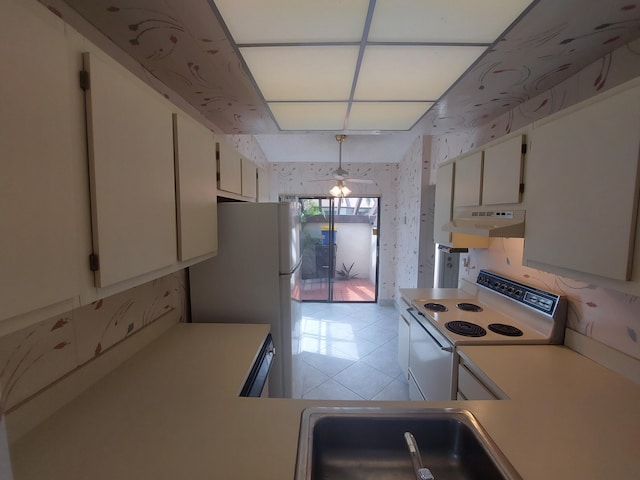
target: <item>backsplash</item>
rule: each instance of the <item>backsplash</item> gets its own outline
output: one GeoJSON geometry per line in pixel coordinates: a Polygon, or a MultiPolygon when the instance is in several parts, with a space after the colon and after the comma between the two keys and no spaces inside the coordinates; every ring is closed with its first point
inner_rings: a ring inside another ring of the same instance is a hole
{"type": "Polygon", "coordinates": [[[170,314],[176,323],[186,319],[185,271],[181,271],[78,308],[0,338],[0,388],[2,392],[4,408],[9,409],[100,354],[109,348],[161,317],[170,314]]]}
{"type": "MultiPolygon", "coordinates": [[[[638,297],[606,289],[522,266],[524,239],[492,239],[488,249],[471,249],[468,254],[461,255],[460,277],[474,283],[479,269],[488,269],[526,283],[566,295],[569,300],[569,327],[585,335],[640,360],[640,346],[638,336],[640,332],[640,302],[638,297]]],[[[545,117],[640,75],[640,41],[634,41],[612,52],[550,90],[526,102],[495,120],[477,128],[433,138],[431,155],[432,183],[435,183],[435,168],[441,163],[545,117]]]]}
{"type": "Polygon", "coordinates": [[[640,297],[605,289],[593,284],[588,284],[523,266],[521,263],[525,239],[509,238],[497,238],[491,240],[489,249],[470,249],[468,254],[461,254],[460,277],[474,283],[480,269],[487,269],[537,287],[566,295],[568,299],[568,327],[574,330],[636,358],[640,360],[640,346],[638,336],[640,332],[640,297]]]}

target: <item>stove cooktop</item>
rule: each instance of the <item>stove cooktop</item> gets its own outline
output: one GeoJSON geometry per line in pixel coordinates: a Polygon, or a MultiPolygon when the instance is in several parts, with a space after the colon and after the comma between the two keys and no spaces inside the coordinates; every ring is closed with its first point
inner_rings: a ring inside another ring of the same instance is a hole
{"type": "Polygon", "coordinates": [[[414,307],[444,335],[453,345],[474,344],[539,344],[562,343],[566,318],[566,298],[526,285],[481,269],[477,281],[479,291],[477,297],[446,299],[417,299],[413,301],[414,307]]]}

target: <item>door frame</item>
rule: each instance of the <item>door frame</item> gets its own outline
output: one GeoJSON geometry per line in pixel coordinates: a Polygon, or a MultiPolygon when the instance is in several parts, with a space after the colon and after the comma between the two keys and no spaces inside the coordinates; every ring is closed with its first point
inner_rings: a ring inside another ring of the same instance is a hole
{"type": "MultiPolygon", "coordinates": [[[[334,255],[329,254],[329,271],[327,287],[327,296],[325,300],[308,299],[304,299],[304,294],[300,295],[303,302],[345,303],[377,303],[379,292],[380,249],[380,195],[353,195],[347,198],[363,199],[371,198],[376,200],[376,220],[375,267],[374,278],[370,279],[374,287],[374,295],[372,300],[334,300],[334,288],[335,280],[330,273],[335,271],[336,268],[334,255]]],[[[328,244],[332,245],[336,244],[335,232],[336,218],[339,214],[340,203],[343,199],[340,197],[333,197],[326,195],[321,195],[306,194],[297,196],[302,206],[303,200],[318,200],[321,207],[322,205],[322,200],[329,200],[329,209],[327,221],[328,225],[328,244]],[[336,216],[336,210],[339,210],[336,216]]]]}

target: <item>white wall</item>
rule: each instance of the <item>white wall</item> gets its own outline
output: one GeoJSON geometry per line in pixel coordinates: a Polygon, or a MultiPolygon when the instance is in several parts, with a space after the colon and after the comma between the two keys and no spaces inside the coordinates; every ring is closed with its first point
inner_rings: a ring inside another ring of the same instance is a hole
{"type": "Polygon", "coordinates": [[[370,250],[371,240],[371,229],[370,225],[362,223],[335,223],[337,248],[336,257],[336,271],[340,271],[344,265],[347,270],[353,262],[353,267],[350,272],[352,274],[358,274],[358,278],[363,279],[369,278],[370,262],[371,254],[370,250]]]}

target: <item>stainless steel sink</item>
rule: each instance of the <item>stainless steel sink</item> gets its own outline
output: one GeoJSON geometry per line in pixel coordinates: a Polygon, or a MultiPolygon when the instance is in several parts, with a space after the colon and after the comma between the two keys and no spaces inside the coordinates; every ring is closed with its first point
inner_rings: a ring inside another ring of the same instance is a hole
{"type": "Polygon", "coordinates": [[[303,411],[301,422],[295,480],[342,479],[412,479],[416,478],[404,436],[404,432],[411,432],[415,438],[421,454],[423,465],[431,471],[435,480],[480,479],[505,479],[516,480],[521,478],[470,412],[462,409],[395,409],[372,407],[313,407],[303,411]]]}

